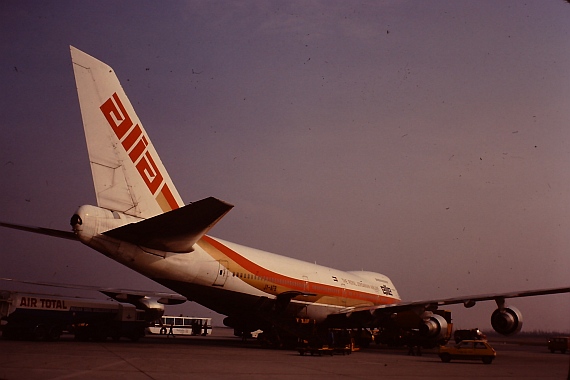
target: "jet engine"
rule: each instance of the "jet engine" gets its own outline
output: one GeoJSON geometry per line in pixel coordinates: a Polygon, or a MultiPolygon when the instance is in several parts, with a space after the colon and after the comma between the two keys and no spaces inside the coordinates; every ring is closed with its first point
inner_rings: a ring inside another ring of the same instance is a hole
{"type": "Polygon", "coordinates": [[[510,335],[518,333],[521,330],[523,321],[521,312],[515,307],[510,306],[501,309],[499,308],[494,311],[491,317],[491,324],[494,330],[499,333],[503,335],[510,335]]]}
{"type": "Polygon", "coordinates": [[[436,340],[444,339],[448,329],[448,324],[445,318],[436,314],[434,314],[423,320],[420,326],[419,331],[420,335],[431,340],[438,341],[436,340]]]}

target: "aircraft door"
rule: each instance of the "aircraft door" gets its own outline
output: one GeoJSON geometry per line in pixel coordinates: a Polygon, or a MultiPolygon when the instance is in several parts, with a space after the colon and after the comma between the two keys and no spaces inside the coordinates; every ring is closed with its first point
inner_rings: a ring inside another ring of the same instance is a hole
{"type": "Polygon", "coordinates": [[[228,261],[226,260],[219,260],[219,265],[218,270],[213,286],[216,286],[223,287],[227,279],[229,273],[228,268],[228,261]]]}

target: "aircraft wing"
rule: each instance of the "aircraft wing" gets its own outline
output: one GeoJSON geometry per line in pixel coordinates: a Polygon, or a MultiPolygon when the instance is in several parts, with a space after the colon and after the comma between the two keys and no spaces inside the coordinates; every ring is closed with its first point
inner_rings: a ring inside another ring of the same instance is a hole
{"type": "Polygon", "coordinates": [[[132,290],[110,289],[99,289],[100,292],[120,302],[126,302],[131,303],[140,302],[146,299],[152,298],[153,299],[160,304],[165,305],[176,305],[181,304],[187,301],[187,298],[181,295],[173,293],[151,292],[132,290]]]}
{"type": "Polygon", "coordinates": [[[191,252],[195,243],[227,213],[234,206],[212,197],[204,199],[139,222],[129,224],[104,232],[105,235],[134,244],[162,251],[181,253],[191,252]]]}
{"type": "Polygon", "coordinates": [[[179,294],[162,292],[127,289],[108,288],[88,285],[68,284],[20,280],[8,278],[0,278],[0,281],[3,281],[51,287],[97,291],[102,293],[120,302],[134,303],[144,299],[151,299],[163,305],[174,305],[183,303],[187,301],[187,298],[179,294]]]}
{"type": "Polygon", "coordinates": [[[47,235],[62,238],[73,240],[79,240],[77,236],[73,232],[69,231],[65,231],[46,228],[41,227],[37,227],[22,225],[3,222],[0,222],[0,226],[15,229],[21,230],[29,232],[47,235]]]}
{"type": "Polygon", "coordinates": [[[498,305],[503,304],[505,299],[510,298],[515,298],[554,294],[566,293],[570,293],[570,287],[563,287],[559,288],[553,288],[538,290],[519,291],[504,293],[489,294],[465,296],[441,299],[436,299],[402,302],[395,304],[380,305],[361,307],[357,307],[352,309],[348,308],[342,311],[343,314],[352,315],[367,312],[373,314],[387,312],[395,313],[410,310],[423,308],[425,310],[435,310],[440,306],[455,304],[462,304],[467,308],[473,307],[478,301],[484,301],[495,300],[498,305]]]}

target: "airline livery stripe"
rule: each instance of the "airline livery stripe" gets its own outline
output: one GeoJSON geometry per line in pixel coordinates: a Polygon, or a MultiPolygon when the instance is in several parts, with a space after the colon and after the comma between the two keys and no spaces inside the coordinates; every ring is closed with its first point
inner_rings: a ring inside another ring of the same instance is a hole
{"type": "Polygon", "coordinates": [[[254,275],[265,279],[269,279],[277,285],[285,286],[292,290],[315,293],[321,296],[344,297],[348,299],[357,300],[368,302],[376,305],[381,304],[391,304],[399,302],[399,300],[381,295],[350,289],[317,283],[302,280],[282,275],[267,269],[243,257],[243,256],[209,236],[205,235],[202,240],[217,250],[225,256],[250,273],[254,275]]]}
{"type": "Polygon", "coordinates": [[[299,280],[284,276],[268,270],[261,266],[252,262],[224,245],[216,240],[206,235],[201,238],[203,240],[215,248],[234,262],[254,275],[267,278],[272,278],[290,281],[297,290],[303,290],[303,286],[304,282],[299,280]]]}
{"type": "MultiPolygon", "coordinates": [[[[169,210],[173,210],[179,208],[179,206],[176,202],[167,184],[165,183],[159,195],[160,196],[165,199],[169,208],[169,210]]],[[[163,209],[164,212],[168,211],[163,209]]],[[[158,196],[157,199],[158,201],[158,196]]]]}

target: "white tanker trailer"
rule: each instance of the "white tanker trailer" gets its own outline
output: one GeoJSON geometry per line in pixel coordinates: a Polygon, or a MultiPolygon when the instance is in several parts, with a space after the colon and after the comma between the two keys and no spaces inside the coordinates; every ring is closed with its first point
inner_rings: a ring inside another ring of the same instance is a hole
{"type": "Polygon", "coordinates": [[[3,338],[11,339],[58,340],[63,331],[67,331],[75,335],[77,340],[104,340],[110,337],[116,340],[125,337],[135,341],[144,336],[147,321],[145,310],[138,310],[134,305],[115,301],[73,297],[68,297],[46,294],[0,290],[0,318],[3,338]]]}

